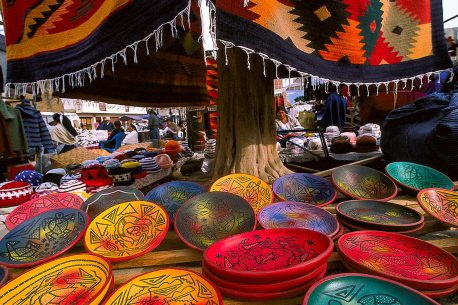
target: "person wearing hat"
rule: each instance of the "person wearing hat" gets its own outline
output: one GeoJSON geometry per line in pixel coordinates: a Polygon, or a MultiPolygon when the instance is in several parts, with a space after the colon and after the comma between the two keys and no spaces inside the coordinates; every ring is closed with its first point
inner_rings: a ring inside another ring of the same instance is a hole
{"type": "Polygon", "coordinates": [[[113,123],[111,122],[111,118],[106,116],[105,121],[101,122],[97,128],[97,130],[107,130],[109,132],[113,131],[115,127],[113,123]]]}

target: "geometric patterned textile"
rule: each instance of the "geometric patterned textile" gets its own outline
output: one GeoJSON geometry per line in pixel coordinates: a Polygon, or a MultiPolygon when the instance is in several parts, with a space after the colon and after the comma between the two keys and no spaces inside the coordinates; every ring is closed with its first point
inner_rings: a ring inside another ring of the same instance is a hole
{"type": "Polygon", "coordinates": [[[245,7],[241,0],[216,0],[216,37],[228,47],[237,46],[244,47],[248,53],[254,52],[260,54],[265,59],[269,58],[292,69],[324,79],[349,83],[373,83],[400,80],[449,68],[451,64],[446,50],[442,19],[442,0],[321,0],[307,1],[279,0],[250,0],[245,7]]]}

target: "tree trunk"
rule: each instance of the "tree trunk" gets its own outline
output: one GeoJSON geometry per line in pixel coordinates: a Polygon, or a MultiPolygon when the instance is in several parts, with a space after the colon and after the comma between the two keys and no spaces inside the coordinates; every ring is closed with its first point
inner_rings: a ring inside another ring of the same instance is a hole
{"type": "Polygon", "coordinates": [[[251,69],[248,69],[246,53],[238,48],[227,49],[228,66],[225,62],[224,47],[221,47],[218,59],[218,82],[219,86],[218,103],[218,137],[213,179],[232,173],[246,173],[257,177],[269,183],[281,176],[291,172],[280,161],[276,148],[276,135],[274,105],[274,91],[273,84],[275,67],[270,61],[266,61],[266,76],[264,76],[262,58],[256,55],[249,56],[251,69]]]}

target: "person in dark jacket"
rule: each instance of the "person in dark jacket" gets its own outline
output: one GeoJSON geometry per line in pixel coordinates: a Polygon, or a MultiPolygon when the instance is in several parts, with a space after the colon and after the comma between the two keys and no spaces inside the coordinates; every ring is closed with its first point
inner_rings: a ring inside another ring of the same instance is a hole
{"type": "Polygon", "coordinates": [[[111,141],[117,134],[122,133],[124,134],[125,132],[123,128],[122,127],[121,121],[118,120],[114,122],[114,129],[111,133],[106,142],[105,147],[108,148],[114,148],[116,143],[114,142],[116,141],[111,141]]]}
{"type": "Polygon", "coordinates": [[[110,117],[107,117],[106,116],[105,121],[101,122],[97,128],[97,130],[107,130],[109,132],[113,131],[115,127],[114,126],[114,125],[111,121],[110,117]]]}
{"type": "Polygon", "coordinates": [[[329,126],[333,126],[344,127],[345,125],[345,120],[347,109],[347,102],[345,98],[337,93],[334,88],[334,92],[331,92],[329,96],[325,102],[323,114],[321,122],[321,125],[325,128],[329,126]]]}
{"type": "Polygon", "coordinates": [[[155,111],[151,109],[147,111],[149,115],[148,122],[148,127],[150,131],[151,139],[151,140],[153,147],[159,147],[160,133],[159,134],[160,121],[155,111]]]}

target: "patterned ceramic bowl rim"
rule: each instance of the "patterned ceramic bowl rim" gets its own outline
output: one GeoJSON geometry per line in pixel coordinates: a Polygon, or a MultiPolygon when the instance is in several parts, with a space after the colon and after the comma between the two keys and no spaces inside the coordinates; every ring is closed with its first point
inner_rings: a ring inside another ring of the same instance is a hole
{"type": "MultiPolygon", "coordinates": [[[[429,191],[443,191],[450,192],[454,193],[454,192],[446,189],[436,188],[428,188],[420,191],[417,195],[417,200],[422,209],[431,216],[435,219],[448,226],[457,227],[458,227],[458,215],[457,218],[457,223],[451,223],[451,222],[440,219],[426,207],[425,206],[422,200],[420,199],[423,194],[429,191]]],[[[458,193],[455,193],[457,195],[458,197],[458,193]]]]}

